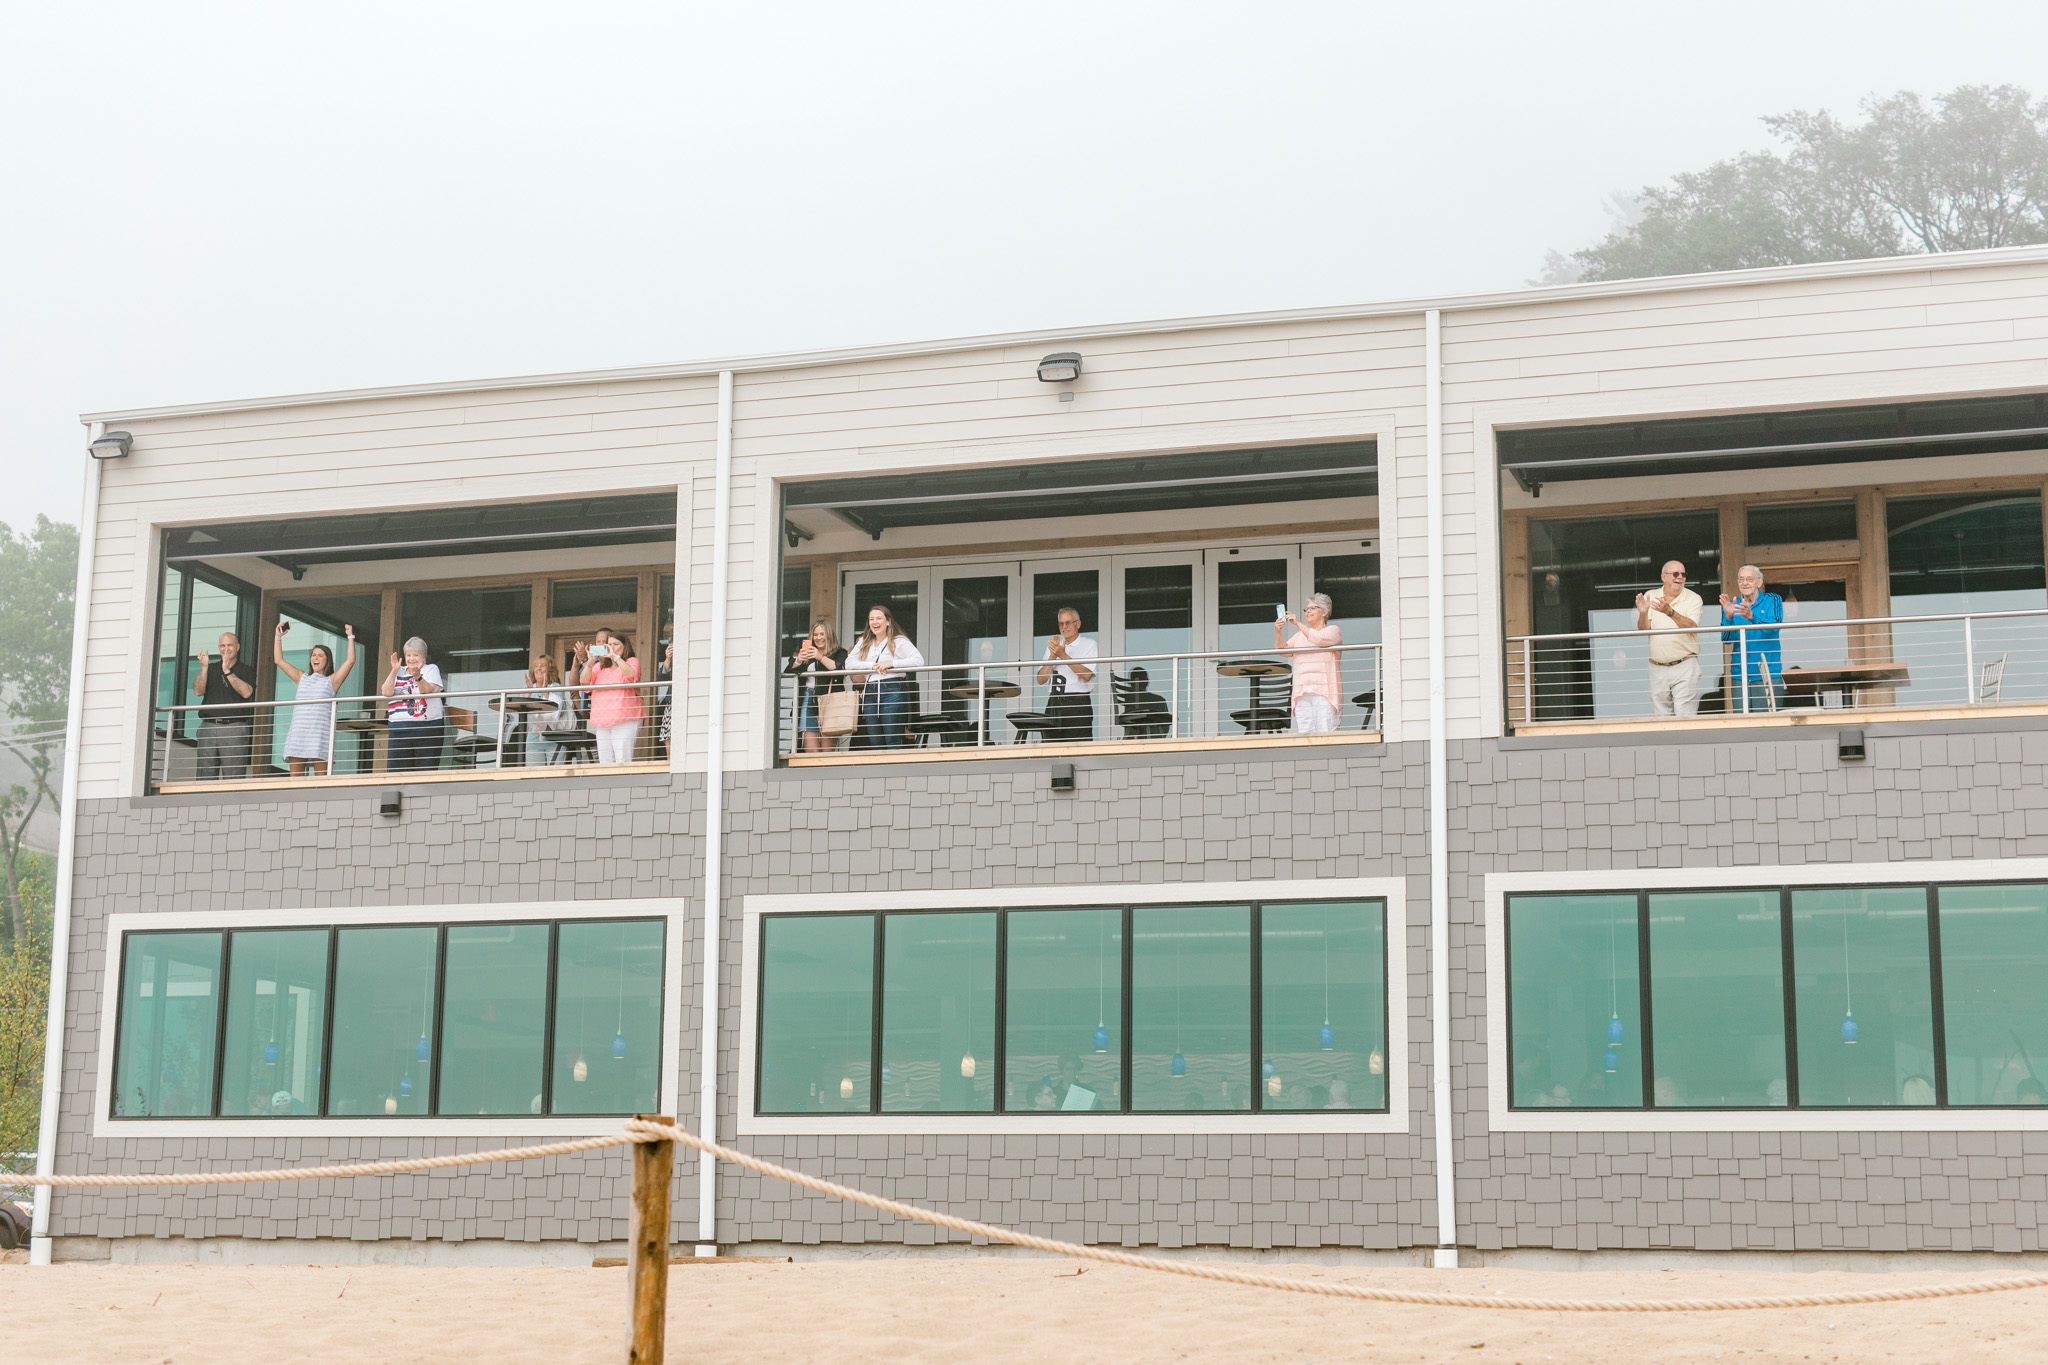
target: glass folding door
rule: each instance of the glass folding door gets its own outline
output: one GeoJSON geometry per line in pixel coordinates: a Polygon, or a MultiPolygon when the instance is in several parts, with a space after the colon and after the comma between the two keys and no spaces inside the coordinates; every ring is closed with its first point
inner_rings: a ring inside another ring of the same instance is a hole
{"type": "MultiPolygon", "coordinates": [[[[1062,637],[1060,618],[1069,611],[1078,616],[1077,638],[1093,645],[1098,656],[1111,655],[1106,617],[1108,568],[1107,560],[1068,560],[1024,565],[1030,593],[1030,628],[1025,658],[1042,660],[1047,657],[1052,641],[1062,637]]],[[[1041,683],[1039,670],[1031,670],[1025,691],[1034,711],[1053,715],[1062,722],[1043,736],[1051,742],[1085,741],[1110,735],[1110,681],[1099,668],[1088,667],[1089,677],[1057,667],[1041,683]]]]}
{"type": "Polygon", "coordinates": [[[1283,661],[1274,652],[1274,623],[1283,613],[1297,608],[1292,570],[1298,557],[1291,546],[1219,551],[1210,556],[1213,572],[1214,649],[1228,652],[1232,657],[1202,661],[1201,667],[1215,675],[1212,733],[1220,737],[1285,731],[1290,723],[1291,681],[1283,661]]]}

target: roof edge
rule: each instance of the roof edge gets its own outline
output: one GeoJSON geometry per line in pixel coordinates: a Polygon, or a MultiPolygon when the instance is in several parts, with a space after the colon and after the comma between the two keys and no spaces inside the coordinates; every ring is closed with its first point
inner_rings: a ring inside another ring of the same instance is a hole
{"type": "Polygon", "coordinates": [[[1467,311],[1541,303],[1627,297],[1799,280],[1902,274],[2048,261],[2048,245],[1892,257],[1404,299],[1365,304],[1262,311],[980,335],[923,342],[883,344],[706,359],[688,362],[471,380],[383,386],[215,402],[97,411],[80,414],[80,422],[109,422],[311,406],[391,398],[422,397],[662,379],[708,378],[727,370],[742,373],[785,371],[858,361],[935,356],[1014,345],[1045,344],[1112,337],[1149,335],[1288,322],[1338,321],[1442,311],[1467,311]]]}

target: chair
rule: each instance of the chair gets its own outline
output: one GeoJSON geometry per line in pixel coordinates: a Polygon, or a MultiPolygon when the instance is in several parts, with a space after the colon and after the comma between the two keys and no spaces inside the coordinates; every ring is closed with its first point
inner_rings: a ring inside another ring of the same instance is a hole
{"type": "Polygon", "coordinates": [[[1987,662],[1981,666],[1977,700],[1981,704],[1996,703],[1999,699],[2002,686],[2002,680],[2008,657],[2002,653],[1996,660],[1987,662]]]}
{"type": "Polygon", "coordinates": [[[584,763],[595,763],[597,759],[594,733],[589,728],[541,730],[538,736],[551,750],[547,758],[548,765],[584,763]]]}
{"type": "Polygon", "coordinates": [[[1352,704],[1363,710],[1362,730],[1370,731],[1377,728],[1378,716],[1378,689],[1371,689],[1355,695],[1351,698],[1352,704]]]}
{"type": "Polygon", "coordinates": [[[482,755],[497,753],[498,745],[497,740],[476,734],[477,713],[472,710],[451,705],[445,707],[450,728],[455,732],[452,746],[454,754],[454,767],[461,769],[474,769],[482,755]]]}
{"type": "Polygon", "coordinates": [[[1148,689],[1150,676],[1143,667],[1135,667],[1128,678],[1114,674],[1110,675],[1115,721],[1126,738],[1138,739],[1162,738],[1171,732],[1172,714],[1164,699],[1148,689]]]}
{"type": "Polygon", "coordinates": [[[1025,744],[1029,742],[1033,734],[1044,736],[1061,724],[1049,712],[1009,711],[1006,718],[1017,731],[1017,744],[1025,744]]]}
{"type": "Polygon", "coordinates": [[[954,747],[974,743],[977,721],[954,715],[938,714],[914,716],[905,722],[905,731],[916,737],[912,747],[928,747],[925,742],[929,738],[936,737],[940,747],[954,747]]]}

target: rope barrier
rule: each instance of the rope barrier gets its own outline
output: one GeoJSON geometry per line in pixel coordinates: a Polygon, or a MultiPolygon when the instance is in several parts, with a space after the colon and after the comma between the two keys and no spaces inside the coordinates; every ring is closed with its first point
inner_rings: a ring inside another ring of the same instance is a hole
{"type": "Polygon", "coordinates": [[[1173,1260],[1062,1241],[916,1207],[822,1179],[701,1138],[678,1126],[631,1118],[624,1132],[525,1147],[376,1162],[252,1171],[103,1175],[16,1175],[0,1171],[0,1184],[70,1187],[126,1187],[189,1184],[210,1185],[379,1175],[520,1160],[668,1140],[748,1170],[888,1214],[1004,1243],[1077,1259],[1220,1282],[1328,1297],[1431,1306],[1563,1312],[1704,1312],[1837,1306],[1923,1300],[2048,1287],[2048,1275],[2032,1275],[1940,1285],[1823,1294],[1691,1299],[1577,1299],[1492,1296],[1382,1288],[1341,1282],[1306,1281],[1218,1263],[1173,1260]]]}

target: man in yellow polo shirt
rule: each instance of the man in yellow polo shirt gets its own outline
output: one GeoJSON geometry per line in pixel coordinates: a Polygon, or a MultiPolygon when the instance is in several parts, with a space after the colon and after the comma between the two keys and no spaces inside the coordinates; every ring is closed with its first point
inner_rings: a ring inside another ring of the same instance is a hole
{"type": "Polygon", "coordinates": [[[1697,714],[1700,692],[1700,668],[1697,636],[1690,632],[1698,626],[1702,611],[1701,598],[1687,588],[1684,564],[1674,560],[1663,565],[1661,591],[1636,595],[1636,629],[1663,632],[1649,637],[1649,680],[1653,715],[1691,717],[1697,714]]]}

